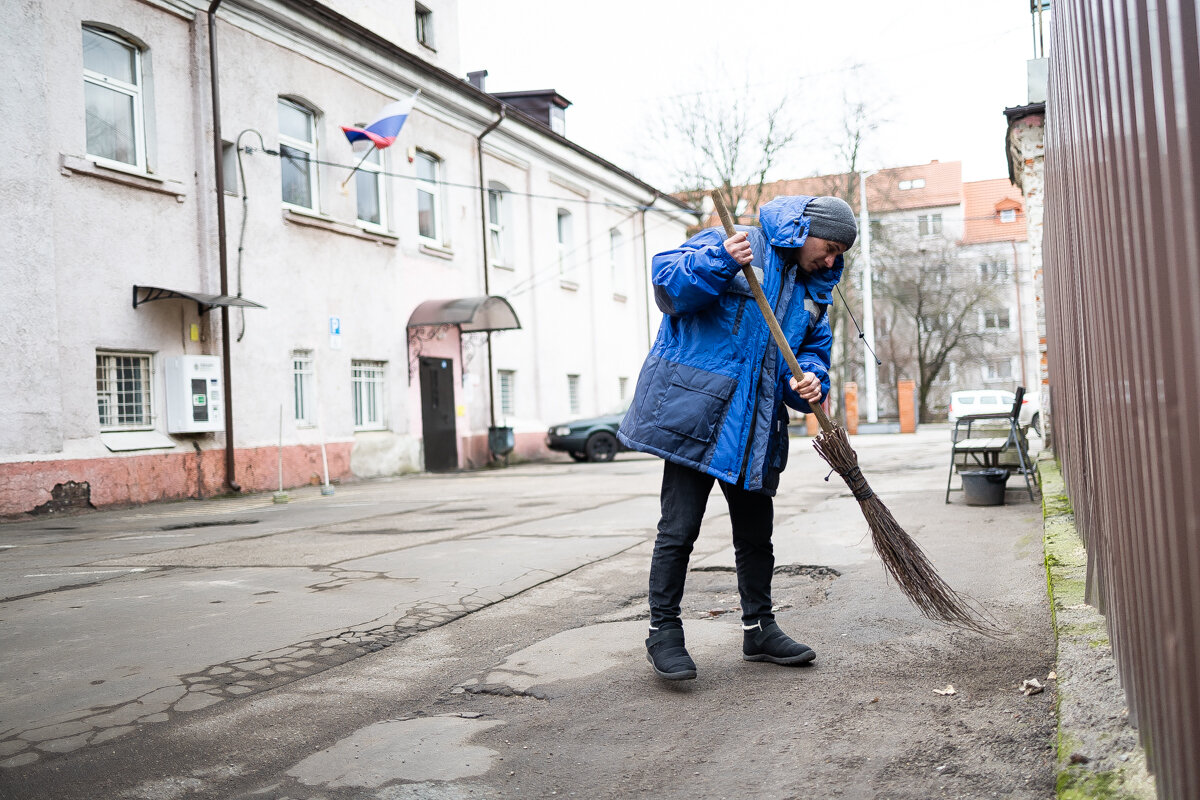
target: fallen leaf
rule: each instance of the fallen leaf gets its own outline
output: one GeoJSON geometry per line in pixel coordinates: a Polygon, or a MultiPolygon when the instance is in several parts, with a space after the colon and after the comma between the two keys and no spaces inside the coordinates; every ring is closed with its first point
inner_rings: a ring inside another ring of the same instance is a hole
{"type": "Polygon", "coordinates": [[[1071,754],[1068,761],[1072,764],[1090,763],[1090,758],[1087,756],[1077,752],[1071,754]]]}
{"type": "Polygon", "coordinates": [[[871,703],[875,703],[879,702],[880,698],[879,697],[875,697],[869,702],[871,703]]]}
{"type": "Polygon", "coordinates": [[[1057,676],[1055,671],[1051,671],[1047,676],[1046,680],[1050,681],[1051,680],[1057,680],[1057,676]]]}
{"type": "Polygon", "coordinates": [[[932,691],[936,694],[944,696],[954,695],[958,693],[951,683],[946,685],[945,689],[935,689],[932,691]]]}
{"type": "Polygon", "coordinates": [[[1044,686],[1036,678],[1024,680],[1021,686],[1021,690],[1024,695],[1027,696],[1040,693],[1044,690],[1044,686]]]}

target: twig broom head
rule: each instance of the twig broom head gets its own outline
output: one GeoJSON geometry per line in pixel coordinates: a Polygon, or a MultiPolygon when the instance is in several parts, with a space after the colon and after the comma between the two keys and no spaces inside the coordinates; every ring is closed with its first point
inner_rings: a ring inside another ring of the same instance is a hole
{"type": "Polygon", "coordinates": [[[835,422],[814,439],[814,447],[821,456],[845,481],[858,501],[871,531],[874,548],[888,572],[908,598],[925,617],[990,636],[1000,633],[998,628],[975,612],[965,599],[942,579],[923,551],[898,523],[888,508],[871,489],[858,466],[857,454],[851,446],[844,429],[835,422]]]}

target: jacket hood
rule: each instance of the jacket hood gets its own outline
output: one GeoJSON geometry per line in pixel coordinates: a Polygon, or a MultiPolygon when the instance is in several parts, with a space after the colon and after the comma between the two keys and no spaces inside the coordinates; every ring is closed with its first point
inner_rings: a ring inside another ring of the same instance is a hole
{"type": "MultiPolygon", "coordinates": [[[[778,248],[800,248],[808,238],[811,219],[804,214],[805,210],[814,197],[802,195],[777,197],[760,207],[759,218],[762,229],[771,245],[778,248]]],[[[838,255],[832,268],[822,269],[810,275],[801,271],[799,278],[817,302],[827,304],[831,302],[831,293],[834,286],[840,281],[844,267],[843,255],[838,255]]]]}

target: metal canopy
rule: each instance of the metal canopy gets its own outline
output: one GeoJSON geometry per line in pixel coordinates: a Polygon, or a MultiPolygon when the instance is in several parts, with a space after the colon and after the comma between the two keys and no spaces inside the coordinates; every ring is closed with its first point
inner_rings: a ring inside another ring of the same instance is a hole
{"type": "Polygon", "coordinates": [[[204,314],[214,308],[229,306],[251,308],[267,308],[262,305],[239,296],[215,295],[156,287],[133,285],[133,307],[152,301],[166,299],[179,299],[192,300],[198,304],[200,314],[204,314]]]}
{"type": "Polygon", "coordinates": [[[482,296],[478,297],[425,301],[416,307],[408,319],[407,328],[426,326],[455,325],[465,332],[475,332],[520,329],[521,326],[513,309],[506,299],[498,296],[482,296]]]}

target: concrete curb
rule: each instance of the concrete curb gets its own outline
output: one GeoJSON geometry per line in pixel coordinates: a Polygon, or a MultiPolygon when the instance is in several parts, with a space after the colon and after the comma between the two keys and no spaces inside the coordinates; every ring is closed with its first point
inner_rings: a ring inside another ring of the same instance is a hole
{"type": "Polygon", "coordinates": [[[1106,800],[1154,800],[1156,793],[1154,778],[1147,771],[1145,755],[1135,728],[1130,723],[1104,616],[1085,601],[1087,554],[1077,531],[1073,512],[1057,463],[1042,459],[1037,466],[1043,505],[1045,563],[1052,618],[1056,639],[1057,710],[1058,724],[1056,797],[1060,800],[1099,798],[1106,800]]]}

